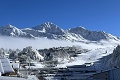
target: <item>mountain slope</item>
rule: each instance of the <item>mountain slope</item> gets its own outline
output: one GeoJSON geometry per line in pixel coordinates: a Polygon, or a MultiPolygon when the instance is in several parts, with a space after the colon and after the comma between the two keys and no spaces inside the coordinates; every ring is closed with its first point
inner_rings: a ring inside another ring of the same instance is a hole
{"type": "Polygon", "coordinates": [[[102,31],[91,31],[84,29],[86,28],[80,27],[75,27],[77,28],[72,28],[68,30],[70,33],[74,33],[78,35],[80,35],[84,38],[91,41],[98,41],[103,39],[107,40],[108,39],[112,39],[117,40],[117,37],[111,35],[102,31]]]}
{"type": "Polygon", "coordinates": [[[87,63],[91,63],[95,65],[93,66],[97,69],[95,70],[100,70],[106,67],[104,66],[103,68],[103,62],[106,62],[105,65],[106,63],[107,65],[107,61],[103,60],[101,62],[101,58],[105,57],[105,56],[109,55],[113,52],[114,48],[114,46],[118,45],[115,43],[110,43],[112,42],[106,43],[102,43],[101,41],[101,44],[91,43],[89,44],[83,43],[84,44],[80,47],[83,49],[88,49],[88,51],[86,52],[81,52],[83,53],[76,55],[78,56],[74,59],[75,60],[69,63],[70,62],[66,62],[63,64],[58,65],[57,67],[63,67],[75,65],[81,65],[87,63]]]}
{"type": "Polygon", "coordinates": [[[30,34],[31,34],[36,37],[44,37],[49,39],[64,40],[68,40],[73,41],[71,40],[78,41],[84,40],[86,39],[82,38],[82,36],[74,34],[75,33],[69,33],[69,32],[64,30],[60,28],[56,25],[50,22],[46,22],[48,23],[44,23],[40,25],[30,28],[22,29],[22,31],[27,33],[30,34]]]}
{"type": "Polygon", "coordinates": [[[31,34],[36,37],[45,37],[49,39],[57,39],[61,38],[64,33],[64,30],[61,29],[56,25],[52,23],[48,22],[43,24],[30,28],[32,29],[29,28],[25,29],[22,30],[22,31],[27,33],[30,34],[31,34]]]}
{"type": "Polygon", "coordinates": [[[0,27],[0,35],[5,36],[19,37],[32,38],[33,38],[35,37],[30,34],[28,34],[15,27],[11,25],[8,25],[0,27]]]}
{"type": "Polygon", "coordinates": [[[0,34],[6,36],[20,37],[29,38],[42,38],[40,37],[45,38],[59,40],[77,41],[93,41],[108,40],[119,40],[118,38],[110,34],[106,33],[102,31],[90,31],[82,27],[80,27],[72,28],[68,30],[64,30],[60,28],[56,25],[50,22],[47,22],[42,24],[31,28],[19,29],[11,25],[7,25],[2,27],[0,27],[0,34]]]}
{"type": "Polygon", "coordinates": [[[64,30],[61,29],[56,25],[50,22],[45,22],[47,23],[44,23],[40,25],[33,27],[32,28],[32,29],[42,31],[40,32],[45,32],[51,34],[61,35],[64,34],[64,30]]]}
{"type": "Polygon", "coordinates": [[[90,31],[82,27],[80,27],[72,28],[68,30],[64,30],[60,28],[56,25],[50,22],[46,22],[48,23],[44,23],[38,26],[33,27],[30,29],[24,29],[23,31],[30,34],[34,35],[36,37],[46,37],[50,39],[64,40],[77,41],[88,41],[86,40],[91,41],[99,41],[103,39],[106,40],[111,40],[109,39],[115,40],[119,40],[118,38],[110,34],[106,33],[102,31],[90,31]]]}

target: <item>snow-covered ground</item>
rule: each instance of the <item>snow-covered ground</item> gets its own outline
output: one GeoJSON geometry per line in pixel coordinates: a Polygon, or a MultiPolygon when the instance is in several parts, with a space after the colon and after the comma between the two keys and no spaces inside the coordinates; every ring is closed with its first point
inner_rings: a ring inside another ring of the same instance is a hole
{"type": "Polygon", "coordinates": [[[90,51],[85,53],[79,54],[78,57],[76,57],[74,61],[69,63],[69,62],[66,61],[66,63],[58,65],[57,67],[64,67],[74,65],[81,65],[87,63],[93,63],[97,61],[104,56],[106,56],[112,53],[114,49],[119,43],[119,41],[102,41],[99,43],[91,43],[87,44],[83,43],[85,44],[81,43],[84,44],[80,46],[85,49],[89,49],[90,51]]]}

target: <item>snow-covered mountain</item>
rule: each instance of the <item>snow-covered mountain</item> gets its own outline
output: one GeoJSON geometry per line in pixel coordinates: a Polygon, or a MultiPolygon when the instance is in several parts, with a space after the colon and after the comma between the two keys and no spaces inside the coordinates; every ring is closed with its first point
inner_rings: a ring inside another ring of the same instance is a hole
{"type": "Polygon", "coordinates": [[[108,39],[112,39],[117,40],[117,37],[113,36],[110,34],[106,33],[103,31],[90,31],[82,27],[75,27],[77,28],[72,28],[68,30],[70,33],[74,33],[78,35],[80,35],[85,39],[92,41],[98,41],[102,39],[106,39],[104,40],[108,39]]]}
{"type": "Polygon", "coordinates": [[[64,30],[61,29],[56,25],[52,23],[48,22],[49,23],[45,23],[31,28],[28,28],[22,29],[22,31],[27,33],[30,34],[31,34],[36,37],[42,37],[50,39],[60,39],[64,33],[64,30]]]}
{"type": "Polygon", "coordinates": [[[32,29],[42,31],[40,32],[45,32],[50,34],[63,35],[64,34],[64,30],[61,29],[56,25],[50,22],[48,22],[34,27],[32,27],[32,29]]]}
{"type": "Polygon", "coordinates": [[[34,36],[30,34],[24,32],[14,26],[10,25],[7,25],[0,27],[0,35],[5,36],[19,37],[32,38],[34,38],[34,36]]]}
{"type": "Polygon", "coordinates": [[[102,31],[90,31],[82,27],[80,27],[72,28],[68,30],[64,30],[59,27],[56,25],[50,22],[47,22],[42,24],[31,28],[19,29],[11,25],[7,25],[2,27],[0,27],[0,33],[1,35],[10,36],[18,37],[33,38],[42,38],[40,37],[45,38],[59,40],[63,40],[78,41],[99,41],[103,39],[106,40],[111,40],[109,39],[115,40],[119,40],[118,38],[110,34],[106,33],[102,31]]]}

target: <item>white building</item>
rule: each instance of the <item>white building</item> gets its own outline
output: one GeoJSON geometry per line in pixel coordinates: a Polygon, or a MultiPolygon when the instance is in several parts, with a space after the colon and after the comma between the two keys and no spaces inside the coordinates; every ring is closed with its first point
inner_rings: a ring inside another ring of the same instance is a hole
{"type": "Polygon", "coordinates": [[[0,80],[38,80],[38,78],[34,75],[29,76],[29,74],[26,79],[24,78],[13,77],[9,77],[9,74],[16,72],[13,70],[16,69],[20,68],[19,67],[19,63],[15,62],[10,63],[9,59],[4,57],[0,57],[0,80]],[[14,68],[14,69],[13,69],[13,68],[14,68]]]}
{"type": "MultiPolygon", "coordinates": [[[[94,66],[79,65],[75,65],[71,66],[67,66],[67,68],[60,68],[57,70],[45,70],[48,71],[46,75],[45,73],[44,76],[42,77],[44,77],[48,80],[84,80],[89,77],[96,73],[96,71],[94,67],[94,66]]],[[[93,80],[92,78],[91,80],[93,80]]]]}
{"type": "Polygon", "coordinates": [[[14,72],[14,71],[11,65],[10,64],[9,60],[8,59],[4,57],[0,57],[0,71],[2,75],[9,75],[9,74],[14,72]]]}

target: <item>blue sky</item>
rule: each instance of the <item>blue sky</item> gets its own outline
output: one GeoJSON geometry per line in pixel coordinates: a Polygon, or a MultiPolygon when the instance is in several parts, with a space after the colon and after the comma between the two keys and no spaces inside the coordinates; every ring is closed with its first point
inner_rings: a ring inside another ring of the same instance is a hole
{"type": "Polygon", "coordinates": [[[19,28],[32,27],[41,24],[45,22],[52,22],[58,25],[60,28],[67,29],[74,27],[81,26],[85,27],[87,29],[91,30],[104,31],[112,34],[118,36],[120,36],[119,30],[120,28],[120,0],[0,0],[0,26],[2,26],[10,23],[11,24],[19,28]]]}

